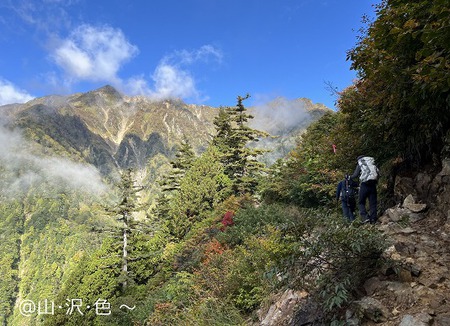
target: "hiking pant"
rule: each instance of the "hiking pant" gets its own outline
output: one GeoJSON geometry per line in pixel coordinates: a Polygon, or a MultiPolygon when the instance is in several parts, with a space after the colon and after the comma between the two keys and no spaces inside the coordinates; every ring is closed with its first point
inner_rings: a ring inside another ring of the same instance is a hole
{"type": "Polygon", "coordinates": [[[370,181],[360,183],[359,198],[359,202],[358,200],[360,214],[362,222],[369,222],[373,224],[377,221],[377,191],[376,187],[377,183],[375,180],[368,180],[370,181]],[[366,204],[367,198],[369,201],[369,209],[370,213],[367,212],[366,208],[366,204]]]}
{"type": "Polygon", "coordinates": [[[355,212],[356,204],[355,200],[349,202],[346,200],[341,200],[342,208],[344,217],[347,218],[348,221],[351,222],[355,220],[355,212]]]}

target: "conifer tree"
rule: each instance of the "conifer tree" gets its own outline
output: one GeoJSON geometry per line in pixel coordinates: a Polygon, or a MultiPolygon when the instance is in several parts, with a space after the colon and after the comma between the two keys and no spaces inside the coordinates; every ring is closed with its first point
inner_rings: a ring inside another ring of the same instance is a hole
{"type": "Polygon", "coordinates": [[[133,214],[144,208],[138,202],[138,193],[144,188],[141,186],[136,186],[133,177],[133,169],[126,169],[121,175],[121,180],[118,185],[119,195],[119,204],[107,209],[108,213],[116,218],[121,224],[120,228],[117,230],[113,230],[113,233],[120,233],[122,254],[121,271],[123,280],[122,285],[123,291],[127,287],[128,271],[128,264],[130,259],[129,254],[130,247],[129,240],[132,232],[136,231],[141,224],[134,220],[133,214]]]}
{"type": "Polygon", "coordinates": [[[193,148],[187,139],[183,139],[173,161],[170,162],[172,169],[169,175],[160,182],[162,193],[156,198],[156,206],[152,211],[153,215],[157,217],[160,220],[167,218],[170,210],[170,199],[180,188],[180,182],[185,175],[187,170],[191,167],[196,157],[193,148]]]}
{"type": "Polygon", "coordinates": [[[224,172],[224,168],[220,161],[221,154],[215,146],[209,146],[205,152],[195,160],[184,176],[180,181],[180,188],[174,194],[170,201],[168,211],[165,217],[166,224],[169,231],[175,238],[180,239],[189,232],[191,226],[195,223],[203,219],[220,203],[230,195],[230,188],[231,182],[228,176],[224,172]]]}
{"type": "Polygon", "coordinates": [[[195,154],[191,145],[187,139],[183,139],[181,143],[178,151],[175,156],[175,160],[171,161],[172,170],[170,175],[161,182],[162,189],[164,192],[171,191],[179,189],[180,178],[181,179],[192,164],[195,158],[195,154]]]}
{"type": "Polygon", "coordinates": [[[231,118],[229,109],[225,108],[220,108],[219,113],[214,119],[214,124],[216,128],[216,134],[211,143],[223,152],[226,152],[228,148],[229,144],[229,140],[232,133],[231,118]]]}
{"type": "Polygon", "coordinates": [[[214,121],[217,133],[212,142],[218,147],[222,154],[221,162],[224,164],[225,172],[233,182],[233,192],[237,195],[242,195],[247,193],[254,194],[258,183],[257,178],[265,169],[265,165],[257,160],[257,156],[263,153],[263,150],[250,147],[248,145],[259,140],[259,138],[268,136],[268,134],[248,126],[249,119],[254,119],[252,115],[248,114],[247,110],[243,104],[243,101],[249,98],[249,94],[245,97],[238,96],[236,106],[222,109],[214,121]]]}

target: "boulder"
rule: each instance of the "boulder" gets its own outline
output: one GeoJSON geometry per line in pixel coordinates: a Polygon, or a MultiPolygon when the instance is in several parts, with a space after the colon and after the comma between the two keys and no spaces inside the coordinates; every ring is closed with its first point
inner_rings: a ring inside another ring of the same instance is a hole
{"type": "Polygon", "coordinates": [[[298,304],[309,295],[305,292],[298,292],[288,288],[285,292],[280,295],[276,302],[272,304],[267,312],[264,316],[260,316],[261,324],[259,325],[264,326],[287,325],[291,322],[296,312],[298,304]]]}
{"type": "Polygon", "coordinates": [[[427,207],[427,205],[425,204],[416,203],[415,199],[414,198],[410,193],[405,199],[403,202],[403,208],[405,208],[409,210],[414,213],[419,213],[424,211],[427,207]]]}
{"type": "Polygon", "coordinates": [[[430,187],[432,181],[432,177],[427,173],[423,172],[419,172],[414,179],[415,187],[417,191],[419,198],[424,198],[424,199],[428,198],[430,187]]]}
{"type": "Polygon", "coordinates": [[[374,298],[370,297],[363,297],[361,300],[355,301],[356,310],[358,311],[360,315],[366,319],[377,323],[384,322],[390,317],[390,313],[386,307],[378,300],[374,298]]]}
{"type": "Polygon", "coordinates": [[[443,201],[447,203],[448,196],[444,195],[448,192],[444,190],[446,190],[450,182],[450,159],[444,159],[442,162],[442,168],[440,172],[436,175],[431,184],[430,191],[430,195],[433,196],[440,193],[444,193],[443,198],[439,198],[440,196],[438,197],[438,201],[441,202],[443,201]]]}
{"type": "Polygon", "coordinates": [[[389,219],[390,220],[394,222],[398,222],[408,215],[409,211],[403,208],[401,208],[397,206],[389,208],[385,211],[385,214],[389,219]]]}
{"type": "Polygon", "coordinates": [[[377,277],[373,277],[365,281],[364,286],[365,291],[368,296],[369,294],[369,296],[373,294],[384,286],[384,283],[380,281],[381,280],[377,277]]]}
{"type": "Polygon", "coordinates": [[[429,326],[433,319],[431,316],[425,313],[420,314],[416,316],[408,315],[403,316],[403,317],[399,325],[400,326],[429,326]]]}

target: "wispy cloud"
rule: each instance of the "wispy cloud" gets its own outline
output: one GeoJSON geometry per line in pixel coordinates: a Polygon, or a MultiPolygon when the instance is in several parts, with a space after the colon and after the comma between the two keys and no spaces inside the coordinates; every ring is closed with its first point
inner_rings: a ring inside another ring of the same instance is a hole
{"type": "Polygon", "coordinates": [[[129,79],[126,86],[128,92],[132,94],[140,94],[148,96],[153,99],[158,100],[172,98],[192,99],[198,101],[203,101],[201,93],[197,88],[196,81],[190,69],[194,64],[207,64],[212,63],[217,64],[222,62],[223,55],[221,51],[211,45],[205,45],[197,49],[191,50],[182,50],[176,51],[162,58],[152,74],[151,79],[153,82],[153,88],[142,76],[129,79]]]}
{"type": "MultiPolygon", "coordinates": [[[[39,1],[21,0],[4,0],[3,7],[10,9],[22,22],[29,26],[32,26],[34,31],[48,33],[53,33],[64,28],[68,28],[71,24],[71,19],[68,10],[72,5],[77,4],[80,0],[43,0],[39,1]]],[[[4,19],[8,21],[14,17],[8,17],[4,19]]],[[[19,25],[20,29],[23,26],[19,25]]]]}
{"type": "Polygon", "coordinates": [[[65,158],[42,156],[33,152],[33,145],[29,142],[17,131],[12,131],[0,125],[0,150],[2,154],[0,157],[0,161],[3,177],[0,181],[0,196],[4,195],[8,196],[26,193],[32,187],[39,189],[47,185],[60,190],[75,190],[93,194],[99,195],[105,192],[107,188],[102,181],[100,174],[96,168],[91,165],[77,163],[65,158]]]}
{"type": "Polygon", "coordinates": [[[204,45],[198,49],[192,50],[181,50],[175,51],[171,54],[166,56],[162,61],[169,63],[170,62],[175,65],[191,65],[195,63],[200,62],[209,63],[207,62],[221,63],[223,58],[223,53],[218,49],[211,45],[204,45]]]}
{"type": "Polygon", "coordinates": [[[77,28],[55,48],[51,55],[55,63],[65,72],[66,80],[70,83],[81,81],[102,82],[108,82],[114,84],[120,84],[121,80],[118,76],[118,72],[123,65],[138,53],[137,47],[129,43],[120,29],[115,29],[109,26],[103,26],[99,27],[88,25],[82,25],[77,28]]]}
{"type": "Polygon", "coordinates": [[[20,89],[16,86],[10,82],[1,78],[0,79],[0,105],[15,103],[23,103],[28,101],[34,98],[33,96],[29,94],[25,91],[20,89]]]}
{"type": "Polygon", "coordinates": [[[283,97],[279,97],[273,100],[269,100],[269,98],[261,95],[257,100],[258,104],[254,107],[255,119],[251,121],[252,127],[266,131],[272,135],[277,136],[290,132],[292,128],[301,125],[306,125],[306,122],[312,118],[307,108],[306,100],[296,99],[298,100],[289,100],[283,97]]]}

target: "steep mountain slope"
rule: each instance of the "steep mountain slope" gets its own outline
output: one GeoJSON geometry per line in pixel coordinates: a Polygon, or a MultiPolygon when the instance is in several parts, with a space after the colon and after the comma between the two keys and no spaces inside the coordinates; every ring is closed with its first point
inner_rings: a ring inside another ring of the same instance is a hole
{"type": "MultiPolygon", "coordinates": [[[[186,104],[179,100],[153,101],[141,96],[129,97],[121,94],[109,85],[93,91],[66,96],[48,96],[35,99],[23,105],[9,105],[1,107],[1,115],[8,120],[10,125],[18,126],[28,138],[36,141],[56,154],[70,157],[95,165],[105,176],[120,168],[133,166],[143,168],[151,158],[159,154],[168,157],[173,156],[176,146],[185,138],[198,152],[202,151],[215,131],[213,121],[218,109],[202,105],[186,104]]],[[[266,131],[273,136],[257,144],[273,152],[264,158],[269,163],[273,163],[276,159],[284,156],[293,148],[296,139],[312,121],[316,120],[330,109],[320,104],[313,104],[310,100],[303,98],[291,101],[279,98],[269,103],[248,109],[255,117],[251,126],[266,131]]]]}
{"type": "Polygon", "coordinates": [[[168,157],[173,151],[175,145],[185,138],[198,150],[205,145],[214,130],[212,120],[215,114],[215,109],[204,106],[187,105],[179,101],[152,102],[142,97],[124,97],[109,85],[95,91],[63,97],[59,96],[52,96],[36,99],[20,106],[7,106],[2,108],[2,113],[9,118],[10,123],[21,128],[28,137],[51,149],[58,155],[68,155],[95,165],[105,176],[116,169],[131,166],[144,167],[148,159],[160,153],[168,157]]]}
{"type": "MultiPolygon", "coordinates": [[[[450,183],[450,159],[444,159],[441,166],[429,167],[420,171],[404,171],[396,177],[394,195],[397,204],[384,212],[375,226],[360,226],[362,227],[375,228],[385,235],[388,247],[383,254],[383,262],[373,275],[363,275],[364,281],[358,291],[358,298],[345,309],[345,325],[422,326],[439,326],[450,325],[450,280],[448,275],[450,266],[450,194],[448,190],[450,183]]],[[[308,292],[288,290],[278,294],[271,307],[260,311],[260,321],[257,325],[273,326],[282,325],[325,325],[321,320],[320,310],[308,299],[308,292]]],[[[346,239],[350,243],[355,239],[346,239]]]]}
{"type": "MultiPolygon", "coordinates": [[[[140,198],[151,205],[158,190],[157,179],[166,171],[179,143],[185,138],[198,153],[203,150],[215,131],[213,121],[218,109],[212,107],[186,104],[177,100],[156,102],[143,97],[126,97],[108,85],[94,91],[66,96],[48,96],[36,99],[24,104],[0,106],[0,148],[3,154],[0,158],[0,225],[2,244],[0,251],[0,271],[3,276],[0,282],[0,323],[15,325],[40,325],[40,320],[35,313],[29,316],[20,311],[21,303],[31,300],[37,303],[46,299],[52,299],[57,290],[83,257],[92,253],[107,235],[95,231],[110,226],[114,223],[105,213],[104,207],[110,205],[114,200],[112,181],[120,170],[129,167],[138,167],[138,182],[146,187],[146,193],[140,198]]],[[[280,132],[272,147],[282,144],[285,136],[295,138],[315,117],[313,108],[312,114],[306,114],[294,125],[288,127],[282,124],[270,130],[280,132]]],[[[305,111],[305,106],[301,100],[291,113],[305,111]]],[[[261,114],[260,108],[252,108],[256,116],[261,114]]],[[[272,111],[278,106],[274,102],[272,111]]],[[[277,155],[284,155],[282,150],[277,155]]]]}

